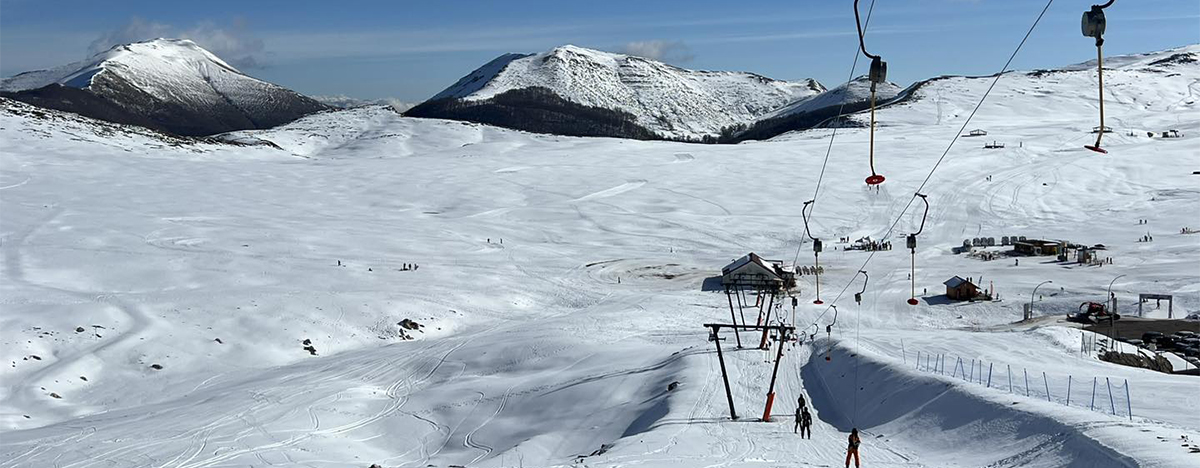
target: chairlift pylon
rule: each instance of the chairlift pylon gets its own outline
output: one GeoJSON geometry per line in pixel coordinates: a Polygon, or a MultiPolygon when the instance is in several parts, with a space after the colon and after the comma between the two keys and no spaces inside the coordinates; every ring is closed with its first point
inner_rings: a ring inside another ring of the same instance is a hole
{"type": "Polygon", "coordinates": [[[1106,21],[1103,10],[1113,4],[1115,0],[1110,0],[1102,5],[1092,5],[1090,10],[1084,12],[1082,17],[1081,26],[1082,34],[1086,37],[1092,37],[1096,38],[1099,100],[1100,130],[1097,134],[1097,138],[1094,145],[1084,145],[1086,149],[1105,154],[1109,152],[1101,147],[1101,141],[1105,130],[1104,121],[1103,80],[1102,51],[1103,37],[1106,27],[1106,21]]]}
{"type": "Polygon", "coordinates": [[[907,246],[911,252],[911,269],[910,273],[911,287],[911,297],[907,302],[911,305],[916,305],[920,303],[915,298],[915,250],[917,246],[917,236],[922,233],[927,217],[929,209],[929,203],[926,195],[919,193],[914,194],[921,199],[925,203],[925,208],[921,224],[917,232],[907,236],[907,246]]]}
{"type": "Polygon", "coordinates": [[[820,299],[820,279],[819,254],[822,250],[822,244],[821,240],[812,236],[809,228],[807,212],[810,206],[816,200],[811,200],[804,203],[802,210],[802,218],[804,222],[806,235],[813,241],[814,261],[815,292],[816,297],[813,303],[819,305],[824,303],[820,299]]]}
{"type": "Polygon", "coordinates": [[[866,50],[863,32],[858,7],[859,0],[855,0],[854,5],[857,31],[861,49],[864,55],[872,59],[868,76],[870,83],[870,117],[869,140],[869,166],[872,174],[864,180],[867,185],[877,185],[882,183],[886,180],[883,175],[876,173],[874,166],[874,140],[876,96],[877,84],[886,82],[887,64],[882,60],[881,56],[872,54],[866,50]]]}

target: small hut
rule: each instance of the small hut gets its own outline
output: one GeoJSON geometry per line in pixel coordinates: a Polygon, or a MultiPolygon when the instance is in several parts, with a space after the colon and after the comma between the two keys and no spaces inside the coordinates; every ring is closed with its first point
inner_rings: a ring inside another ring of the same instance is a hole
{"type": "Polygon", "coordinates": [[[965,136],[972,137],[985,136],[989,133],[984,130],[980,129],[973,129],[965,136]]]}
{"type": "Polygon", "coordinates": [[[794,272],[782,265],[783,261],[766,260],[752,252],[728,264],[722,270],[722,284],[727,287],[740,288],[770,289],[787,288],[794,284],[794,272]]]}
{"type": "Polygon", "coordinates": [[[1018,241],[1013,243],[1014,250],[1020,254],[1038,256],[1054,256],[1065,250],[1065,243],[1061,242],[1044,240],[1033,239],[1027,240],[1023,237],[1018,241]]]}
{"type": "Polygon", "coordinates": [[[946,289],[946,295],[949,299],[962,301],[974,299],[979,292],[979,288],[971,282],[958,276],[955,276],[944,282],[946,289]]]}

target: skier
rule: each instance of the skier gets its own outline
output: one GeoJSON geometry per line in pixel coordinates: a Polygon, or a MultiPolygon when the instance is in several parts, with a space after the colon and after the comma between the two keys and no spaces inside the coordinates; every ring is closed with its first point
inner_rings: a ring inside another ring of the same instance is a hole
{"type": "Polygon", "coordinates": [[[860,460],[858,450],[861,441],[859,437],[857,428],[853,428],[848,439],[848,444],[847,455],[845,464],[846,468],[849,468],[851,457],[854,458],[856,468],[860,467],[860,460]]]}
{"type": "Polygon", "coordinates": [[[811,414],[805,406],[800,415],[800,423],[801,437],[811,439],[811,427],[812,421],[811,414]]]}

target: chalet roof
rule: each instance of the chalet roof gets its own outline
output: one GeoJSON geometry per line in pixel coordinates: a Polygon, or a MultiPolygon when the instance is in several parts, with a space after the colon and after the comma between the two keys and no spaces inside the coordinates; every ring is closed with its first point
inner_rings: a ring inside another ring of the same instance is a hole
{"type": "Polygon", "coordinates": [[[962,285],[967,284],[974,286],[974,284],[958,276],[955,276],[944,282],[944,285],[951,288],[956,288],[962,285]]]}
{"type": "Polygon", "coordinates": [[[754,263],[768,271],[774,273],[776,270],[775,266],[765,261],[755,253],[752,252],[734,261],[722,269],[722,274],[728,274],[747,265],[747,264],[754,263]]]}

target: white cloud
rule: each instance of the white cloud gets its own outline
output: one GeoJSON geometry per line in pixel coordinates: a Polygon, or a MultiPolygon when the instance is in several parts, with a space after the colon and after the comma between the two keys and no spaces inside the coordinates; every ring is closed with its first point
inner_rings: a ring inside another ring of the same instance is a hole
{"type": "Polygon", "coordinates": [[[694,57],[689,46],[680,41],[650,40],[652,41],[637,41],[626,43],[618,48],[618,52],[670,63],[685,63],[691,61],[694,57]]]}
{"type": "Polygon", "coordinates": [[[106,50],[116,45],[142,41],[163,37],[170,38],[190,39],[232,65],[239,68],[262,68],[265,48],[263,41],[252,34],[244,20],[236,19],[228,26],[221,26],[212,22],[204,21],[186,29],[135,17],[120,27],[102,34],[90,43],[88,50],[89,56],[106,50]]]}

